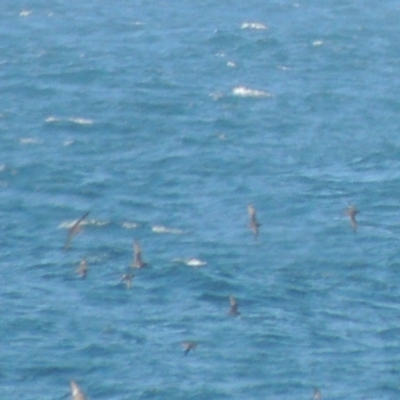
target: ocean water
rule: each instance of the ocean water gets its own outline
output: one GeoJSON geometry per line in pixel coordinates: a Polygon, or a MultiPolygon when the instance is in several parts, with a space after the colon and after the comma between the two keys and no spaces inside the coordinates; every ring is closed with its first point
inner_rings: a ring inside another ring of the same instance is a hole
{"type": "Polygon", "coordinates": [[[319,387],[324,399],[400,399],[400,45],[400,4],[391,0],[381,3],[357,0],[295,1],[230,0],[181,2],[164,1],[16,1],[0,3],[0,271],[0,386],[3,400],[59,400],[69,398],[69,380],[76,380],[90,400],[201,399],[311,399],[314,387],[319,387]],[[81,233],[74,237],[69,251],[63,249],[70,225],[90,209],[81,233]],[[148,268],[132,270],[132,240],[140,241],[148,268]],[[257,242],[248,226],[247,204],[254,204],[261,227],[257,242]],[[345,209],[351,203],[359,209],[357,234],[353,233],[345,209]],[[230,295],[237,299],[241,316],[234,319],[228,315],[230,295]],[[198,348],[184,357],[181,342],[188,340],[198,341],[198,348]],[[121,275],[129,271],[135,274],[131,290],[120,284],[121,275]],[[82,259],[88,260],[89,272],[83,280],[75,272],[82,259]],[[207,263],[197,268],[178,261],[192,258],[207,263]]]}

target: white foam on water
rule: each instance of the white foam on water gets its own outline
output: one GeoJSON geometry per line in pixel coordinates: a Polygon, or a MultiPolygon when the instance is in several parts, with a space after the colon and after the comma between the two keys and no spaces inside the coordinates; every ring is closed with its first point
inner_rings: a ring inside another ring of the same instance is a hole
{"type": "Polygon", "coordinates": [[[19,14],[20,17],[25,17],[29,16],[32,12],[33,11],[27,10],[22,10],[19,14]]]}
{"type": "Polygon", "coordinates": [[[59,118],[52,116],[51,116],[45,119],[46,124],[47,123],[51,123],[58,122],[61,120],[59,118]]]}
{"type": "Polygon", "coordinates": [[[233,61],[228,61],[227,64],[227,66],[232,68],[236,67],[236,63],[232,62],[233,61]]]}
{"type": "Polygon", "coordinates": [[[137,223],[129,222],[124,222],[123,224],[122,222],[122,227],[126,229],[134,229],[138,227],[138,224],[137,223]]]}
{"type": "Polygon", "coordinates": [[[174,234],[180,234],[184,233],[183,230],[178,229],[174,228],[169,228],[165,226],[161,225],[154,225],[152,226],[152,230],[154,233],[167,234],[167,233],[174,234]]]}
{"type": "Polygon", "coordinates": [[[50,116],[45,119],[46,124],[47,123],[67,122],[70,122],[81,125],[91,125],[95,122],[91,119],[78,117],[72,117],[65,119],[53,116],[50,116]]]}
{"type": "MultiPolygon", "coordinates": [[[[86,225],[95,226],[101,227],[110,224],[110,221],[105,220],[101,221],[102,220],[91,219],[93,220],[88,220],[86,221],[86,225]]],[[[83,225],[85,225],[85,221],[83,221],[83,225]]]]}
{"type": "MultiPolygon", "coordinates": [[[[93,219],[91,220],[83,220],[80,224],[80,226],[103,226],[107,225],[111,222],[109,221],[102,221],[93,219]]],[[[73,227],[78,221],[80,219],[76,219],[76,220],[69,221],[65,221],[61,222],[58,226],[59,229],[69,229],[73,227]]]]}
{"type": "Polygon", "coordinates": [[[223,93],[221,92],[213,92],[215,93],[210,93],[210,97],[214,100],[218,100],[224,97],[223,93]]]}
{"type": "Polygon", "coordinates": [[[244,86],[240,86],[233,88],[232,93],[233,95],[241,97],[251,97],[255,98],[255,97],[259,98],[260,97],[273,97],[273,94],[261,90],[253,89],[248,88],[244,86]]]}
{"type": "Polygon", "coordinates": [[[186,265],[190,266],[197,267],[203,266],[207,264],[206,262],[196,258],[191,258],[186,261],[186,265]]]}
{"type": "Polygon", "coordinates": [[[32,138],[22,138],[19,140],[21,144],[36,144],[40,143],[40,141],[36,139],[32,138]]]}
{"type": "Polygon", "coordinates": [[[241,29],[245,29],[260,30],[265,30],[269,28],[265,25],[261,23],[255,22],[246,22],[241,25],[241,29]]]}
{"type": "Polygon", "coordinates": [[[185,259],[177,258],[172,260],[173,262],[182,263],[188,266],[195,267],[199,267],[203,266],[207,264],[206,262],[201,260],[197,258],[189,258],[185,259]]]}
{"type": "Polygon", "coordinates": [[[312,45],[315,46],[320,46],[324,43],[323,42],[322,40],[317,40],[313,42],[312,45]]]}
{"type": "Polygon", "coordinates": [[[291,70],[291,68],[290,67],[282,66],[277,66],[277,68],[282,70],[285,71],[291,70]]]}
{"type": "Polygon", "coordinates": [[[68,121],[78,124],[83,125],[91,125],[95,122],[93,120],[84,118],[69,118],[68,121]]]}

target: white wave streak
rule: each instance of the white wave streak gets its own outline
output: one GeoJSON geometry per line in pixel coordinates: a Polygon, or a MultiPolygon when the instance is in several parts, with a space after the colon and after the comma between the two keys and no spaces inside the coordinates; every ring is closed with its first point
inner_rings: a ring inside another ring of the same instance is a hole
{"type": "Polygon", "coordinates": [[[195,267],[199,267],[203,266],[207,264],[206,262],[201,260],[197,258],[191,258],[185,259],[177,258],[172,260],[173,262],[182,263],[188,266],[195,267]]]}
{"type": "Polygon", "coordinates": [[[78,124],[83,125],[91,125],[95,122],[94,121],[90,119],[80,118],[69,118],[68,121],[78,124]]]}
{"type": "Polygon", "coordinates": [[[51,116],[45,119],[46,124],[47,123],[51,123],[58,122],[61,120],[59,118],[52,116],[51,116]]]}
{"type": "Polygon", "coordinates": [[[232,92],[234,96],[247,97],[273,97],[273,94],[264,91],[253,89],[248,88],[244,86],[239,86],[234,88],[233,88],[232,92]]]}
{"type": "Polygon", "coordinates": [[[215,93],[211,93],[210,96],[212,99],[217,101],[218,100],[224,97],[224,94],[221,92],[213,92],[215,93]]]}
{"type": "Polygon", "coordinates": [[[261,23],[253,22],[246,22],[241,25],[241,29],[245,29],[260,30],[265,30],[269,28],[265,25],[261,23]]]}
{"type": "MultiPolygon", "coordinates": [[[[91,219],[93,220],[85,220],[80,223],[81,226],[104,226],[109,224],[111,222],[107,221],[102,221],[91,219]]],[[[63,229],[69,229],[79,220],[75,220],[71,221],[65,221],[61,222],[58,226],[58,228],[63,229]]]]}
{"type": "Polygon", "coordinates": [[[100,227],[105,226],[111,223],[109,222],[111,221],[104,221],[96,220],[92,219],[94,220],[89,220],[87,221],[87,225],[96,226],[100,227]]]}
{"type": "Polygon", "coordinates": [[[129,222],[124,222],[123,224],[122,222],[122,227],[126,229],[134,229],[138,227],[138,224],[137,223],[129,222]]]}
{"type": "Polygon", "coordinates": [[[40,143],[40,141],[36,139],[32,138],[22,138],[19,140],[21,144],[36,144],[40,143]]]}
{"type": "Polygon", "coordinates": [[[73,117],[65,119],[53,116],[50,116],[44,120],[47,123],[54,123],[61,122],[65,121],[70,122],[81,125],[91,125],[95,122],[92,119],[76,117],[73,117]]]}
{"type": "Polygon", "coordinates": [[[173,234],[180,234],[184,233],[183,230],[178,229],[174,228],[169,228],[165,226],[161,225],[156,225],[152,226],[152,231],[155,233],[159,233],[164,234],[168,233],[173,234]]]}
{"type": "Polygon", "coordinates": [[[25,17],[29,16],[32,12],[33,11],[27,10],[22,10],[19,14],[20,17],[25,17]]]}

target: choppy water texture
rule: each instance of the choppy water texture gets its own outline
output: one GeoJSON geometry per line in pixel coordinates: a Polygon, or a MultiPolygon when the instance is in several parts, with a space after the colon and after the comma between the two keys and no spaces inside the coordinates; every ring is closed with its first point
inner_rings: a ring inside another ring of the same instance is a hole
{"type": "Polygon", "coordinates": [[[400,7],[394,0],[378,4],[362,1],[195,1],[187,3],[167,1],[14,1],[0,2],[0,224],[1,228],[0,375],[2,399],[66,399],[69,395],[69,380],[76,380],[91,400],[168,399],[311,399],[314,386],[320,388],[324,399],[400,399],[400,355],[400,254],[400,100],[400,7]],[[81,233],[73,238],[70,251],[63,250],[69,226],[90,209],[81,233]],[[140,241],[148,267],[135,271],[131,268],[133,239],[140,241]],[[248,203],[255,205],[261,225],[258,242],[248,227],[248,203]],[[358,232],[354,234],[344,210],[352,203],[360,210],[358,232]],[[238,300],[241,317],[228,317],[230,294],[238,300]],[[130,270],[136,274],[130,291],[120,282],[121,276],[130,270]],[[198,341],[197,348],[184,357],[181,341],[198,341]],[[90,270],[85,281],[75,271],[84,258],[90,270]],[[190,266],[191,257],[204,265],[190,266]]]}

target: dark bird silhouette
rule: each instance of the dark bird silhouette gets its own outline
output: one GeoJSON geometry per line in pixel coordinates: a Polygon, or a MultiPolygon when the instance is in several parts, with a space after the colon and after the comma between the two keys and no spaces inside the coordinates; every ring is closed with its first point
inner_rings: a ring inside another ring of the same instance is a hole
{"type": "Polygon", "coordinates": [[[350,219],[351,225],[354,232],[356,232],[358,227],[358,225],[356,220],[356,216],[359,212],[353,205],[349,205],[346,211],[346,213],[350,219]]]}
{"type": "Polygon", "coordinates": [[[228,313],[228,314],[232,316],[236,316],[240,315],[240,312],[238,310],[238,304],[236,300],[233,296],[230,296],[229,300],[230,302],[230,309],[228,313]]]}
{"type": "Polygon", "coordinates": [[[142,268],[146,266],[148,264],[145,262],[143,262],[142,257],[142,252],[141,247],[138,241],[134,240],[133,244],[134,252],[134,258],[133,262],[132,267],[137,268],[142,268]]]}
{"type": "Polygon", "coordinates": [[[86,260],[82,260],[79,265],[79,266],[76,271],[79,276],[84,279],[87,275],[89,269],[87,265],[87,261],[86,260]]]}
{"type": "Polygon", "coordinates": [[[71,381],[70,383],[72,398],[72,400],[86,400],[86,396],[84,395],[82,391],[78,385],[75,381],[71,381]]]}
{"type": "Polygon", "coordinates": [[[84,219],[89,215],[90,211],[87,211],[84,215],[75,222],[69,229],[67,239],[64,248],[66,250],[70,248],[71,242],[74,236],[81,232],[81,225],[84,219]]]}
{"type": "Polygon", "coordinates": [[[319,388],[315,388],[313,394],[313,400],[322,400],[322,399],[321,390],[320,392],[319,388]]]}
{"type": "Polygon", "coordinates": [[[126,288],[130,289],[132,286],[133,275],[131,274],[125,274],[122,276],[121,283],[125,283],[126,288]]]}
{"type": "Polygon", "coordinates": [[[255,240],[257,240],[259,233],[259,228],[261,225],[257,220],[256,215],[256,211],[254,207],[250,203],[247,208],[248,209],[249,219],[249,226],[252,231],[253,231],[255,240]]]}
{"type": "Polygon", "coordinates": [[[186,356],[191,350],[195,350],[198,344],[196,343],[198,342],[188,341],[184,341],[186,342],[182,342],[182,346],[184,349],[184,355],[186,356]]]}

